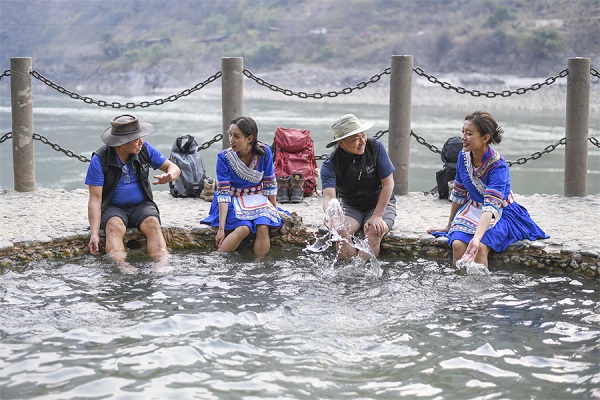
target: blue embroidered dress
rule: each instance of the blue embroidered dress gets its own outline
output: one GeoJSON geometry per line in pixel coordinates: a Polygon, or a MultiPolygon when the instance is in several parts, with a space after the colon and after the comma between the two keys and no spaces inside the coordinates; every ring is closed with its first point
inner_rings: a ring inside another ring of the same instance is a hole
{"type": "Polygon", "coordinates": [[[199,222],[213,226],[219,226],[219,203],[228,202],[228,211],[226,221],[225,230],[230,231],[240,226],[247,226],[256,234],[256,226],[260,224],[276,227],[281,225],[282,221],[277,210],[268,200],[267,196],[276,195],[277,191],[277,186],[271,150],[268,146],[263,146],[265,153],[264,157],[253,153],[250,165],[246,166],[238,156],[236,152],[229,148],[222,151],[218,154],[216,163],[217,183],[217,191],[210,207],[209,216],[199,222]]]}
{"type": "Polygon", "coordinates": [[[463,204],[454,218],[447,234],[449,246],[455,240],[460,240],[466,243],[470,242],[475,232],[482,211],[491,211],[493,217],[489,227],[480,241],[497,252],[504,251],[512,242],[525,239],[534,240],[548,237],[531,218],[528,212],[525,208],[514,201],[510,184],[509,168],[503,157],[489,146],[483,157],[481,167],[475,168],[472,163],[470,152],[461,151],[458,156],[454,186],[450,199],[456,203],[463,204]]]}

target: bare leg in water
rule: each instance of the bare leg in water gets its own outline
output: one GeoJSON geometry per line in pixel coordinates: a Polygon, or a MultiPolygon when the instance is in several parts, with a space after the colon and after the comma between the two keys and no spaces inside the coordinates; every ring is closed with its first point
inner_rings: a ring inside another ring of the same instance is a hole
{"type": "Polygon", "coordinates": [[[124,247],[123,240],[126,230],[126,228],[123,222],[120,218],[115,216],[109,219],[105,227],[106,241],[105,248],[106,246],[106,254],[111,257],[123,273],[135,273],[138,269],[127,263],[126,258],[127,254],[124,247]]]}

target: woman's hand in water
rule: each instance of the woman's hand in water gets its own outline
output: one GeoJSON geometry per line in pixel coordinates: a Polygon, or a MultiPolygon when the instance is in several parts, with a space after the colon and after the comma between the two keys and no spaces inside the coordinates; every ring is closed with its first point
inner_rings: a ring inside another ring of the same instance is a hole
{"type": "Polygon", "coordinates": [[[478,252],[480,243],[479,239],[473,238],[469,243],[465,252],[461,259],[461,261],[467,264],[471,262],[474,262],[478,252]]]}

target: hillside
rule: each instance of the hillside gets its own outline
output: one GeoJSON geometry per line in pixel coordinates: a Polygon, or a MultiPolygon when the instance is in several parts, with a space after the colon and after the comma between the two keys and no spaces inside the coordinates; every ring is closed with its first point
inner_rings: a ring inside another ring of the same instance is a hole
{"type": "Polygon", "coordinates": [[[554,74],[565,68],[568,57],[583,56],[592,57],[592,65],[599,66],[600,4],[597,0],[207,0],[136,0],[123,2],[115,0],[0,0],[0,41],[3,69],[9,69],[9,57],[33,57],[34,69],[63,84],[95,79],[104,82],[98,90],[111,90],[112,86],[134,81],[145,90],[196,82],[219,70],[222,57],[243,56],[245,67],[257,73],[285,68],[289,64],[303,64],[330,69],[352,69],[378,71],[388,67],[391,54],[412,54],[416,65],[430,72],[472,72],[526,76],[544,76],[554,74]]]}

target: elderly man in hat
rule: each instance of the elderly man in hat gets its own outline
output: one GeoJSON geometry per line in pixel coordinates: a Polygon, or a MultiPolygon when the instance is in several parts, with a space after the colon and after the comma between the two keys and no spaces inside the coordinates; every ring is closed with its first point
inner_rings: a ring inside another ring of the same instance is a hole
{"type": "MultiPolygon", "coordinates": [[[[352,241],[355,233],[362,229],[374,256],[379,255],[381,241],[384,235],[392,229],[396,216],[396,200],[393,192],[394,184],[393,175],[394,167],[382,142],[374,138],[367,138],[365,131],[374,126],[373,122],[361,123],[358,118],[351,114],[347,114],[336,120],[332,125],[334,139],[326,147],[337,146],[322,165],[321,175],[323,194],[323,208],[327,215],[330,201],[337,197],[343,207],[345,220],[342,227],[329,226],[329,228],[341,229],[340,233],[344,238],[340,252],[341,256],[348,257],[358,254],[358,249],[354,246],[352,241]]],[[[325,220],[331,226],[333,221],[325,220]]],[[[370,257],[363,252],[362,257],[370,257]]]]}
{"type": "Polygon", "coordinates": [[[167,253],[166,244],[161,230],[159,209],[153,199],[149,176],[149,168],[160,169],[164,174],[154,175],[154,185],[163,184],[176,180],[181,172],[178,166],[171,162],[155,148],[142,139],[154,131],[153,124],[140,122],[134,115],[122,115],[111,119],[111,125],[100,136],[105,145],[93,153],[87,173],[85,182],[89,187],[88,216],[90,227],[90,238],[88,246],[90,253],[95,255],[99,254],[99,230],[104,228],[106,236],[106,252],[127,272],[134,272],[133,267],[128,266],[125,262],[126,255],[123,240],[127,227],[138,228],[146,236],[148,254],[155,260],[161,260],[167,253]]]}

